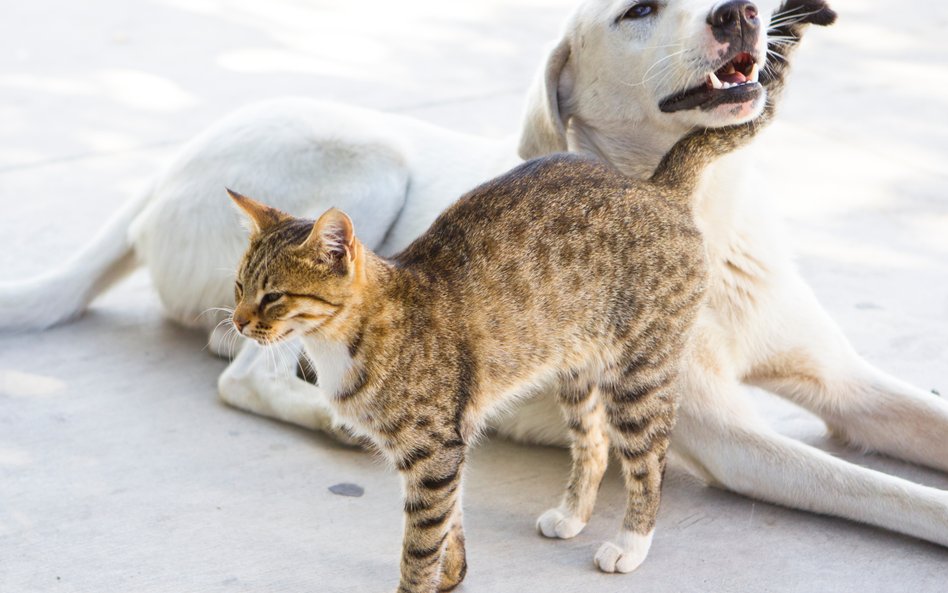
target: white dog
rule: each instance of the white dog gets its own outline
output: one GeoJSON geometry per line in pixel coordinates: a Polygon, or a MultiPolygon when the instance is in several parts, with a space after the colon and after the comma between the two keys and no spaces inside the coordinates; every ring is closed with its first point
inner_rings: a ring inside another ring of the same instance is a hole
{"type": "MultiPolygon", "coordinates": [[[[758,113],[764,99],[755,78],[765,59],[766,25],[748,0],[585,0],[569,21],[563,39],[554,47],[529,97],[526,121],[519,141],[487,141],[446,131],[414,120],[299,99],[265,103],[236,112],[191,142],[141,196],[121,211],[96,240],[59,271],[26,282],[0,287],[0,327],[46,327],[73,317],[136,264],[145,264],[170,316],[182,324],[205,326],[218,353],[227,354],[226,332],[215,329],[227,314],[200,316],[203,311],[232,304],[234,270],[246,237],[222,190],[226,186],[296,214],[315,216],[333,204],[350,212],[365,244],[383,254],[399,251],[431,223],[440,211],[466,190],[524,159],[564,149],[593,153],[629,176],[647,177],[671,144],[695,126],[717,126],[746,121],[758,113]]],[[[854,445],[948,472],[948,403],[877,370],[854,351],[795,270],[760,187],[748,182],[746,153],[723,159],[706,177],[699,214],[713,271],[709,301],[700,318],[692,351],[682,371],[686,386],[672,448],[694,473],[714,485],[779,504],[866,522],[948,546],[948,493],[851,464],[774,432],[756,414],[743,383],[763,387],[823,417],[832,432],[854,445]]],[[[318,387],[296,378],[291,364],[274,372],[255,345],[246,342],[219,381],[221,398],[234,406],[311,428],[341,434],[318,387]]],[[[568,438],[550,395],[541,394],[495,424],[499,434],[530,443],[563,444],[568,438]]],[[[628,570],[620,554],[599,564],[603,571],[628,570]]],[[[559,536],[556,521],[540,526],[546,536],[559,536]]],[[[564,526],[577,520],[563,515],[564,526]]]]}

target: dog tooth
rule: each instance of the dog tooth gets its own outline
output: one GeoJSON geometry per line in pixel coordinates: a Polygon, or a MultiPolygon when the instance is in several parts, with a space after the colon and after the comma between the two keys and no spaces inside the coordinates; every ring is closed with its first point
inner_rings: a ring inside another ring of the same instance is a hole
{"type": "Polygon", "coordinates": [[[759,68],[756,62],[753,66],[749,75],[747,78],[748,82],[754,83],[759,81],[759,68]]]}
{"type": "Polygon", "coordinates": [[[722,89],[723,85],[722,81],[713,72],[709,74],[709,78],[711,82],[714,89],[722,89]]]}

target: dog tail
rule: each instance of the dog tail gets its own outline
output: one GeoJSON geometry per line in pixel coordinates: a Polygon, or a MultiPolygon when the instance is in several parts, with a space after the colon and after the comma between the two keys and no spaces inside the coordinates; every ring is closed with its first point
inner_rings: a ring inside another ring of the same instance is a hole
{"type": "Polygon", "coordinates": [[[128,233],[131,223],[145,207],[151,196],[150,190],[131,200],[120,209],[90,243],[54,270],[22,281],[0,282],[0,330],[35,330],[44,329],[79,316],[93,300],[135,269],[138,264],[128,233]]]}
{"type": "Polygon", "coordinates": [[[771,22],[779,23],[768,30],[770,39],[767,50],[769,57],[767,65],[759,74],[759,81],[767,93],[764,109],[759,117],[746,123],[732,126],[695,130],[678,141],[663,158],[650,180],[655,183],[685,190],[682,194],[690,197],[701,178],[706,167],[716,159],[748,144],[773,118],[775,107],[784,88],[790,57],[799,44],[807,25],[828,26],[836,21],[836,13],[822,0],[786,0],[772,17],[771,22]]]}

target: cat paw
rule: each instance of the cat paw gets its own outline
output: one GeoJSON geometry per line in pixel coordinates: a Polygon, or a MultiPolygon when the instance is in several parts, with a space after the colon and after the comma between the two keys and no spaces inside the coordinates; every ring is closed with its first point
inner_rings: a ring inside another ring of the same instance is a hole
{"type": "Polygon", "coordinates": [[[576,536],[584,529],[586,522],[558,507],[547,510],[541,515],[537,522],[537,529],[540,534],[549,538],[569,539],[576,536]]]}
{"type": "Polygon", "coordinates": [[[628,531],[624,531],[619,534],[617,543],[609,542],[602,544],[595,556],[595,563],[602,572],[611,573],[627,573],[636,569],[645,559],[650,548],[654,530],[645,535],[638,534],[628,531]]]}

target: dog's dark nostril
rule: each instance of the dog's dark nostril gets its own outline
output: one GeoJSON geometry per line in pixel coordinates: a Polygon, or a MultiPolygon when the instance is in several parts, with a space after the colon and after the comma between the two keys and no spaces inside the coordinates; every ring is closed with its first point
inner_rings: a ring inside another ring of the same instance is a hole
{"type": "Polygon", "coordinates": [[[731,0],[718,5],[711,13],[708,18],[708,22],[714,29],[725,29],[733,27],[739,27],[746,24],[757,25],[758,9],[755,4],[747,0],[731,0]]]}
{"type": "Polygon", "coordinates": [[[729,43],[738,50],[746,50],[754,45],[759,38],[760,30],[759,12],[757,6],[748,0],[728,0],[715,7],[709,15],[707,21],[716,40],[722,43],[729,43]]]}

